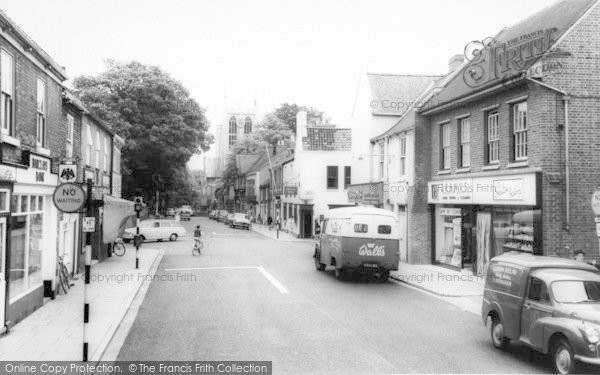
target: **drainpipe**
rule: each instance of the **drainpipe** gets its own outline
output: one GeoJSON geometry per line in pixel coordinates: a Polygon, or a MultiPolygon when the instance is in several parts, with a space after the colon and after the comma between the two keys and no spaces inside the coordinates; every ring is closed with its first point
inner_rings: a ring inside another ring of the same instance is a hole
{"type": "Polygon", "coordinates": [[[565,230],[568,231],[570,230],[570,191],[569,168],[569,105],[570,95],[563,95],[564,107],[564,117],[565,139],[565,185],[566,201],[565,212],[566,210],[565,230]]]}

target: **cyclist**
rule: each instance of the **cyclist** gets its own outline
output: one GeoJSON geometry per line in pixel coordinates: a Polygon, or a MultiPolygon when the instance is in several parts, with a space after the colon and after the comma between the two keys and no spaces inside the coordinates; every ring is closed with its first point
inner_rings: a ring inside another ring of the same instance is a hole
{"type": "Polygon", "coordinates": [[[198,224],[194,232],[195,245],[193,246],[197,247],[200,247],[201,237],[202,233],[201,232],[200,224],[199,226],[198,224]]]}

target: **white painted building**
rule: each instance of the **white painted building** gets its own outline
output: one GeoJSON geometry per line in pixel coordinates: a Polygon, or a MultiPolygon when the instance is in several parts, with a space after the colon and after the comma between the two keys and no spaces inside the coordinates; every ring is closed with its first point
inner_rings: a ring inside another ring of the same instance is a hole
{"type": "Polygon", "coordinates": [[[340,128],[333,126],[308,126],[306,112],[302,111],[297,114],[297,137],[293,158],[284,159],[281,163],[283,178],[283,185],[281,199],[281,216],[282,228],[301,238],[309,238],[314,235],[315,221],[320,221],[320,216],[329,209],[351,205],[348,201],[347,189],[352,177],[352,157],[351,146],[352,130],[348,128],[340,128]]]}

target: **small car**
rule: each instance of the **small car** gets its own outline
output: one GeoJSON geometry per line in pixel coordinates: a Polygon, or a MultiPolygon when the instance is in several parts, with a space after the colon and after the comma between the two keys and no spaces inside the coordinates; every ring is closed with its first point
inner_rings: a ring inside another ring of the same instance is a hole
{"type": "Polygon", "coordinates": [[[165,215],[168,217],[175,217],[176,213],[176,210],[173,208],[169,208],[168,210],[167,208],[165,215]]]}
{"type": "MultiPolygon", "coordinates": [[[[181,237],[186,237],[187,233],[184,227],[177,220],[143,220],[140,224],[140,234],[143,241],[153,240],[160,241],[164,240],[175,241],[181,237]]],[[[136,227],[125,229],[122,237],[124,242],[128,243],[133,239],[136,232],[136,227]]]]}
{"type": "Polygon", "coordinates": [[[575,362],[579,361],[594,365],[600,365],[600,274],[594,266],[582,262],[561,258],[549,257],[517,252],[510,252],[491,258],[486,277],[482,307],[482,318],[485,325],[489,324],[492,344],[497,348],[503,348],[511,341],[519,342],[545,354],[551,355],[555,371],[559,374],[567,374],[575,371],[575,362]]]}
{"type": "Polygon", "coordinates": [[[232,221],[234,214],[235,213],[228,213],[228,214],[225,220],[224,221],[224,222],[226,225],[230,225],[232,221]]]}
{"type": "Polygon", "coordinates": [[[248,220],[245,214],[241,213],[234,213],[230,223],[230,227],[235,228],[244,228],[248,230],[249,230],[251,225],[250,220],[248,220]]]}
{"type": "Polygon", "coordinates": [[[227,210],[219,210],[217,216],[217,221],[220,222],[225,222],[226,218],[229,213],[227,210]]]}
{"type": "Polygon", "coordinates": [[[180,220],[183,221],[189,221],[191,220],[192,212],[190,211],[186,211],[184,210],[180,212],[180,220]]]}
{"type": "Polygon", "coordinates": [[[214,220],[216,219],[217,210],[211,210],[208,215],[209,219],[214,220]]]}

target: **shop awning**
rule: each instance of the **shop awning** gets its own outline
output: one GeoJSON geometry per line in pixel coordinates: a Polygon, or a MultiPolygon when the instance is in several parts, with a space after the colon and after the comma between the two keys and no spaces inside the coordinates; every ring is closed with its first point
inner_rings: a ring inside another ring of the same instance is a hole
{"type": "Polygon", "coordinates": [[[104,195],[103,200],[104,204],[103,209],[103,243],[113,243],[116,239],[122,235],[126,227],[132,226],[132,222],[128,226],[128,221],[134,221],[135,219],[134,202],[115,197],[108,195],[104,195]]]}

